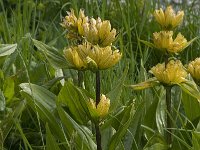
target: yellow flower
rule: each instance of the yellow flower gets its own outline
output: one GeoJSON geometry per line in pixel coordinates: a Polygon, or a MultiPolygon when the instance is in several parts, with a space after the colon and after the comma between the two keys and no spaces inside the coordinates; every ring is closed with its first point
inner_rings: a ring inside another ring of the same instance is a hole
{"type": "Polygon", "coordinates": [[[177,16],[175,13],[172,7],[170,6],[168,6],[165,11],[164,13],[161,7],[160,10],[155,10],[154,15],[154,16],[156,20],[161,26],[164,29],[169,30],[174,28],[178,26],[183,20],[184,12],[182,11],[178,11],[177,16]]]}
{"type": "Polygon", "coordinates": [[[191,75],[196,82],[197,80],[199,84],[200,82],[200,58],[196,58],[195,60],[189,63],[188,67],[188,71],[191,75]]]}
{"type": "Polygon", "coordinates": [[[188,44],[187,40],[184,37],[180,32],[177,36],[173,41],[172,35],[173,37],[173,31],[159,31],[161,32],[157,32],[153,33],[153,38],[154,46],[159,49],[163,50],[165,52],[167,51],[169,53],[177,53],[182,51],[188,44]]]}
{"type": "Polygon", "coordinates": [[[67,37],[72,39],[76,38],[77,39],[81,37],[82,35],[83,37],[83,25],[88,22],[88,17],[86,17],[83,10],[81,9],[80,8],[78,19],[76,16],[73,9],[71,9],[71,12],[67,12],[68,15],[64,18],[62,24],[61,22],[61,26],[67,29],[68,33],[67,32],[67,37]]]}
{"type": "Polygon", "coordinates": [[[73,47],[65,49],[64,50],[63,52],[66,59],[72,66],[72,68],[79,70],[84,70],[88,67],[87,66],[86,60],[80,57],[77,51],[78,47],[76,46],[74,47],[73,47]]]}
{"type": "Polygon", "coordinates": [[[89,22],[85,24],[84,25],[84,35],[89,42],[95,45],[97,44],[103,47],[111,45],[111,44],[115,39],[116,33],[116,29],[113,28],[111,31],[111,25],[109,21],[107,20],[103,21],[102,22],[100,18],[97,18],[96,20],[93,18],[91,18],[89,22]]]}
{"type": "Polygon", "coordinates": [[[115,49],[114,52],[111,48],[111,46],[104,47],[100,47],[97,45],[93,45],[90,43],[86,42],[86,43],[80,45],[65,49],[63,52],[66,59],[72,66],[72,68],[79,70],[84,70],[89,69],[93,71],[99,70],[103,70],[109,68],[113,66],[120,60],[122,55],[119,51],[115,49]]]}
{"type": "MultiPolygon", "coordinates": [[[[87,42],[82,45],[78,45],[78,52],[81,57],[86,59],[88,64],[91,63],[92,66],[88,69],[95,71],[96,70],[101,70],[109,68],[113,66],[120,60],[122,55],[119,51],[120,50],[115,49],[114,52],[111,47],[112,46],[100,47],[97,45],[93,45],[87,42]]],[[[88,66],[89,68],[89,65],[88,66]]]]}
{"type": "Polygon", "coordinates": [[[182,82],[186,81],[187,73],[183,67],[183,66],[180,60],[175,60],[177,61],[171,60],[170,60],[166,66],[165,63],[160,64],[160,63],[155,66],[151,68],[150,72],[158,79],[158,81],[166,85],[169,85],[178,84],[182,82]]]}
{"type": "Polygon", "coordinates": [[[106,96],[102,94],[100,100],[99,104],[98,104],[96,108],[96,101],[95,103],[93,99],[91,99],[89,100],[88,105],[89,110],[92,117],[95,118],[101,118],[101,119],[107,115],[109,110],[110,104],[110,99],[108,98],[106,98],[106,96]]]}

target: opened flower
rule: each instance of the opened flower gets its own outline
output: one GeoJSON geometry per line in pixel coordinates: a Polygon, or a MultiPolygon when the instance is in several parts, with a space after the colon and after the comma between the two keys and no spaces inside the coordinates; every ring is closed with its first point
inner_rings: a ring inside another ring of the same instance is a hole
{"type": "Polygon", "coordinates": [[[111,31],[111,26],[110,21],[107,20],[103,21],[99,18],[96,19],[96,20],[93,18],[91,18],[89,22],[85,24],[84,25],[84,35],[89,42],[95,45],[97,45],[97,44],[103,47],[108,46],[110,46],[113,41],[115,40],[116,34],[116,29],[113,28],[111,31]]]}
{"type": "Polygon", "coordinates": [[[178,84],[182,82],[185,82],[186,80],[185,78],[187,77],[187,73],[183,67],[183,66],[180,60],[170,60],[166,66],[165,63],[160,64],[160,63],[153,67],[152,67],[150,72],[157,78],[157,80],[165,85],[169,85],[178,84]]]}
{"type": "Polygon", "coordinates": [[[154,46],[159,49],[160,49],[165,52],[172,53],[176,53],[180,52],[185,48],[188,46],[188,42],[187,41],[181,33],[180,32],[174,40],[173,39],[173,31],[159,31],[161,32],[157,32],[153,33],[153,38],[154,46]]]}
{"type": "Polygon", "coordinates": [[[71,12],[67,12],[68,16],[67,16],[64,18],[62,23],[61,24],[62,27],[66,28],[68,32],[67,34],[67,38],[76,39],[81,38],[79,37],[83,36],[83,32],[84,32],[83,28],[83,24],[87,23],[88,21],[88,17],[86,16],[85,15],[83,10],[81,9],[79,12],[79,14],[78,19],[76,16],[73,9],[71,9],[71,12]]]}
{"type": "Polygon", "coordinates": [[[64,52],[64,56],[68,62],[71,66],[71,68],[73,68],[79,70],[85,70],[87,68],[87,64],[85,60],[86,59],[84,59],[81,57],[79,55],[77,51],[78,51],[78,47],[76,45],[75,47],[71,47],[71,48],[64,49],[63,54],[64,52]]]}
{"type": "Polygon", "coordinates": [[[188,71],[196,82],[200,83],[200,58],[196,58],[195,60],[189,63],[188,67],[188,71]]]}
{"type": "Polygon", "coordinates": [[[107,69],[115,65],[121,58],[122,54],[116,49],[113,51],[111,46],[104,47],[100,47],[97,45],[93,45],[90,43],[86,42],[86,43],[80,45],[65,49],[64,51],[64,55],[67,61],[73,66],[72,68],[79,70],[84,70],[88,69],[94,71],[98,70],[102,70],[107,69]]]}
{"type": "Polygon", "coordinates": [[[87,63],[90,64],[89,69],[93,70],[93,71],[97,70],[101,70],[109,68],[115,65],[121,58],[122,54],[116,49],[113,51],[111,46],[101,47],[100,47],[97,45],[93,45],[87,42],[82,45],[79,45],[78,48],[78,52],[81,57],[87,59],[87,63]]]}
{"type": "Polygon", "coordinates": [[[176,27],[181,23],[182,23],[183,19],[184,13],[183,11],[178,11],[178,13],[176,14],[173,9],[172,6],[168,6],[165,11],[165,13],[162,9],[161,7],[160,10],[155,10],[154,15],[154,16],[156,20],[161,26],[164,29],[168,30],[172,29],[176,27]]]}
{"type": "Polygon", "coordinates": [[[110,104],[110,99],[108,98],[106,98],[106,96],[102,94],[100,98],[100,101],[98,105],[97,106],[96,108],[96,102],[92,99],[89,100],[88,105],[89,110],[92,117],[95,118],[101,118],[101,119],[107,115],[109,110],[110,104]]]}

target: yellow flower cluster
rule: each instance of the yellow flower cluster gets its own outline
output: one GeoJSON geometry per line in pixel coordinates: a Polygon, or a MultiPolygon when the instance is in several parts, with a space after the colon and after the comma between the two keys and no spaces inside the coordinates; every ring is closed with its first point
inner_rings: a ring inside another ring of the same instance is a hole
{"type": "Polygon", "coordinates": [[[88,106],[90,113],[93,119],[94,118],[99,118],[101,119],[107,115],[110,107],[110,99],[108,98],[106,98],[106,96],[102,94],[100,100],[99,104],[98,104],[96,108],[96,104],[94,100],[92,99],[91,98],[88,102],[88,106]]]}
{"type": "Polygon", "coordinates": [[[184,37],[180,32],[174,40],[173,39],[173,31],[159,31],[161,32],[157,32],[153,33],[153,37],[154,45],[156,48],[160,49],[165,52],[172,53],[177,53],[182,51],[188,44],[187,40],[184,37]]]}
{"type": "Polygon", "coordinates": [[[89,69],[93,71],[105,69],[109,68],[115,65],[120,59],[122,55],[119,51],[113,47],[112,46],[112,42],[115,40],[116,36],[116,32],[115,28],[111,29],[111,26],[110,21],[107,20],[103,21],[99,18],[95,19],[93,18],[87,19],[89,18],[85,15],[83,10],[80,10],[78,19],[74,14],[74,10],[71,10],[71,12],[68,12],[68,16],[66,16],[61,24],[62,26],[68,30],[68,32],[67,37],[72,38],[81,39],[82,44],[79,43],[79,45],[73,47],[73,46],[69,48],[65,48],[64,53],[64,55],[67,61],[71,64],[72,68],[79,70],[85,70],[89,69]]]}
{"type": "Polygon", "coordinates": [[[180,60],[175,60],[177,61],[171,60],[170,60],[166,66],[165,63],[160,64],[160,63],[155,66],[151,68],[151,73],[157,78],[159,82],[163,83],[165,85],[169,85],[178,84],[182,82],[186,81],[187,73],[183,67],[183,66],[180,60]]]}
{"type": "Polygon", "coordinates": [[[86,17],[83,10],[80,10],[78,18],[75,16],[74,11],[75,10],[71,9],[71,12],[67,12],[68,16],[66,16],[61,24],[62,27],[66,28],[68,32],[67,37],[68,38],[72,39],[77,38],[77,39],[81,37],[86,39],[89,42],[95,45],[97,45],[97,44],[103,47],[111,45],[111,44],[116,38],[116,29],[113,28],[111,31],[111,26],[110,21],[107,20],[103,21],[98,17],[96,20],[93,18],[88,19],[87,15],[86,17]]]}
{"type": "Polygon", "coordinates": [[[71,9],[71,12],[67,12],[68,16],[67,16],[64,18],[62,23],[61,24],[62,27],[66,28],[68,32],[67,34],[67,38],[74,39],[79,39],[82,35],[83,37],[84,32],[83,25],[89,21],[88,17],[86,16],[85,15],[83,10],[80,10],[78,18],[75,16],[74,11],[75,10],[71,9]]]}
{"type": "Polygon", "coordinates": [[[189,63],[188,67],[188,71],[196,82],[197,80],[199,84],[200,78],[200,58],[196,58],[195,60],[189,63]]]}
{"type": "Polygon", "coordinates": [[[122,55],[119,51],[120,50],[115,49],[114,52],[111,48],[111,46],[104,47],[100,47],[97,45],[92,45],[91,43],[87,42],[80,45],[66,49],[64,51],[64,55],[67,61],[68,59],[69,63],[73,65],[73,68],[75,68],[79,70],[83,70],[88,69],[95,71],[96,70],[101,70],[109,68],[115,65],[120,59],[122,55]]]}
{"type": "Polygon", "coordinates": [[[172,29],[178,26],[183,20],[184,12],[182,11],[178,11],[177,15],[172,8],[172,6],[168,6],[165,11],[165,13],[162,9],[161,7],[160,10],[155,10],[154,15],[154,16],[156,20],[161,26],[163,29],[168,30],[172,29]]]}
{"type": "Polygon", "coordinates": [[[84,24],[84,35],[88,41],[95,45],[97,44],[103,47],[111,45],[111,44],[115,39],[116,33],[116,29],[113,28],[111,31],[111,26],[110,21],[106,20],[107,21],[100,21],[102,20],[98,17],[96,20],[93,18],[92,17],[88,23],[84,24]]]}

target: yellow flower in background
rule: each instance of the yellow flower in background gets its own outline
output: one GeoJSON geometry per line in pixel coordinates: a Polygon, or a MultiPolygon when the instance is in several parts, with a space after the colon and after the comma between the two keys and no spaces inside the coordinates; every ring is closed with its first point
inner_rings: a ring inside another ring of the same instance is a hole
{"type": "Polygon", "coordinates": [[[62,23],[61,24],[62,27],[66,28],[68,32],[67,34],[67,38],[73,39],[77,39],[81,37],[82,35],[83,37],[83,24],[87,23],[88,21],[88,17],[86,16],[85,15],[83,10],[81,9],[80,8],[78,19],[76,16],[73,9],[72,8],[70,12],[67,12],[68,15],[64,18],[62,23]]]}
{"type": "MultiPolygon", "coordinates": [[[[120,50],[116,49],[113,51],[111,46],[101,47],[97,45],[93,45],[90,43],[87,42],[81,45],[78,45],[78,52],[81,57],[87,59],[87,63],[92,65],[92,69],[90,66],[89,70],[90,69],[94,71],[97,70],[101,70],[109,68],[115,65],[120,60],[122,55],[119,51],[120,50]],[[96,65],[96,69],[95,67],[96,65]]],[[[89,68],[89,65],[88,66],[89,68]]]]}
{"type": "Polygon", "coordinates": [[[155,66],[151,68],[150,72],[156,77],[158,81],[166,85],[169,85],[178,84],[182,82],[185,82],[186,80],[185,78],[187,77],[187,73],[183,67],[183,66],[180,60],[170,60],[166,66],[165,63],[160,64],[160,63],[155,66]]]}
{"type": "Polygon", "coordinates": [[[95,118],[101,118],[101,119],[105,117],[108,113],[110,106],[110,99],[108,98],[106,98],[106,96],[102,94],[100,98],[100,101],[98,105],[97,106],[96,108],[96,102],[92,99],[89,100],[88,105],[89,110],[92,117],[95,118]]]}
{"type": "Polygon", "coordinates": [[[87,64],[85,60],[79,56],[78,52],[76,51],[78,51],[78,47],[76,45],[75,47],[71,47],[71,48],[64,49],[63,54],[64,52],[64,56],[69,63],[71,64],[72,68],[79,70],[85,70],[87,68],[87,64]]]}
{"type": "Polygon", "coordinates": [[[189,63],[188,67],[188,71],[191,75],[196,82],[197,80],[199,84],[200,80],[200,58],[196,58],[195,60],[189,63]]]}
{"type": "Polygon", "coordinates": [[[157,32],[153,33],[153,38],[154,46],[159,49],[160,49],[165,52],[172,53],[177,53],[181,52],[184,48],[188,46],[188,42],[187,41],[181,33],[180,32],[174,40],[173,39],[173,31],[159,31],[161,32],[157,32]]]}
{"type": "Polygon", "coordinates": [[[181,23],[182,23],[183,19],[184,13],[183,11],[178,11],[178,13],[176,14],[173,9],[172,6],[168,6],[165,11],[165,13],[161,7],[160,10],[155,10],[154,15],[154,16],[156,20],[161,26],[163,29],[170,30],[176,27],[181,23]]]}
{"type": "Polygon", "coordinates": [[[85,24],[84,25],[84,35],[89,42],[95,45],[99,44],[98,45],[103,47],[108,46],[110,46],[112,42],[116,39],[116,29],[113,28],[111,31],[111,26],[110,21],[107,20],[103,21],[99,18],[96,19],[96,20],[93,18],[91,18],[89,22],[85,24]]]}

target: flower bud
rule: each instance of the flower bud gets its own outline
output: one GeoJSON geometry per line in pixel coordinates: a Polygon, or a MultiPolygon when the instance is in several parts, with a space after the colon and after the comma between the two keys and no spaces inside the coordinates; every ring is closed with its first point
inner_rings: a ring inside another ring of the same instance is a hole
{"type": "Polygon", "coordinates": [[[105,117],[108,113],[110,105],[110,99],[108,98],[106,98],[106,96],[102,94],[100,100],[99,104],[98,104],[96,108],[96,102],[93,101],[95,100],[90,99],[88,103],[88,108],[90,112],[92,118],[96,120],[96,119],[100,118],[101,119],[105,117]]]}

